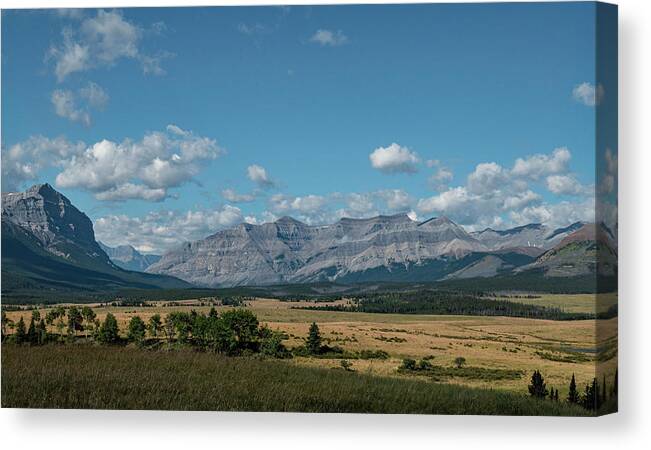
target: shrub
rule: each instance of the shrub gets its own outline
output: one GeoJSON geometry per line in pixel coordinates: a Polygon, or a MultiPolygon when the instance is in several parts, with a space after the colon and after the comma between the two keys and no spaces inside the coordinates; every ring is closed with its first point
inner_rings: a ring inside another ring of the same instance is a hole
{"type": "Polygon", "coordinates": [[[402,364],[399,369],[404,370],[416,370],[416,361],[413,359],[409,358],[405,358],[404,360],[403,358],[402,364]]]}

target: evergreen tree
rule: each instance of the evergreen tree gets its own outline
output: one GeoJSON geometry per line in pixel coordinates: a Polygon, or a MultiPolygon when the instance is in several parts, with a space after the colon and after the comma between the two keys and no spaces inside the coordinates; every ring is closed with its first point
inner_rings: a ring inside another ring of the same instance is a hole
{"type": "Polygon", "coordinates": [[[530,395],[537,398],[544,399],[549,393],[546,387],[546,384],[543,377],[537,369],[533,374],[531,379],[531,383],[528,387],[530,395]]]}
{"type": "Polygon", "coordinates": [[[598,383],[596,378],[594,378],[591,384],[586,385],[585,391],[584,395],[581,400],[581,405],[585,408],[589,410],[596,410],[600,407],[599,388],[598,383]]]}
{"type": "Polygon", "coordinates": [[[29,343],[32,344],[37,344],[38,337],[37,334],[33,316],[32,315],[28,329],[26,338],[29,343]]]}
{"type": "Polygon", "coordinates": [[[18,344],[25,342],[26,338],[26,329],[24,320],[22,316],[21,316],[16,326],[15,338],[15,342],[18,344]]]}
{"type": "Polygon", "coordinates": [[[317,324],[314,321],[310,326],[306,346],[310,354],[316,354],[320,353],[321,349],[321,338],[319,329],[317,324]]]}
{"type": "Polygon", "coordinates": [[[119,332],[117,320],[113,314],[108,313],[105,319],[100,328],[98,337],[100,342],[108,344],[116,343],[119,339],[119,332]]]}
{"type": "Polygon", "coordinates": [[[558,402],[559,400],[559,393],[558,389],[556,389],[555,394],[555,401],[558,402]]]}
{"type": "Polygon", "coordinates": [[[606,380],[605,373],[603,376],[602,385],[601,404],[605,403],[607,398],[606,387],[606,380]]]}
{"type": "Polygon", "coordinates": [[[613,385],[611,390],[612,394],[612,396],[617,396],[618,390],[618,369],[616,369],[614,377],[614,380],[613,385]]]}
{"type": "Polygon", "coordinates": [[[567,402],[575,404],[579,402],[580,398],[580,396],[577,390],[576,385],[575,376],[573,373],[569,388],[569,394],[568,392],[567,402]]]}
{"type": "Polygon", "coordinates": [[[35,323],[39,322],[41,318],[40,312],[36,309],[35,308],[32,312],[32,319],[33,319],[35,323]]]}

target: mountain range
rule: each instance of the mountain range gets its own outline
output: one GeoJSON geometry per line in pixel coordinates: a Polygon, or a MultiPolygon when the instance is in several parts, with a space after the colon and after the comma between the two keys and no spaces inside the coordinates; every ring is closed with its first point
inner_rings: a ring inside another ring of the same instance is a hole
{"type": "Polygon", "coordinates": [[[608,277],[616,273],[616,243],[605,231],[596,236],[594,224],[576,223],[556,230],[540,224],[532,224],[502,231],[489,229],[470,233],[446,217],[439,217],[420,222],[414,221],[404,214],[363,219],[344,218],[331,225],[311,226],[289,217],[261,225],[243,224],[216,233],[202,240],[187,243],[163,255],[160,260],[147,268],[147,272],[170,275],[201,286],[218,287],[294,283],[339,282],[343,283],[391,281],[416,282],[477,278],[534,273],[547,277],[574,277],[599,273],[608,277]],[[606,262],[597,267],[598,250],[608,249],[606,262]]]}
{"type": "Polygon", "coordinates": [[[151,289],[166,288],[256,286],[305,283],[430,282],[496,278],[508,289],[510,279],[526,274],[550,280],[595,275],[611,277],[617,274],[617,253],[616,238],[605,226],[578,222],[562,228],[551,228],[541,224],[531,224],[507,230],[487,229],[471,233],[444,216],[416,222],[404,214],[359,219],[343,218],[330,225],[311,226],[289,217],[260,225],[243,223],[194,242],[187,242],[161,256],[140,254],[133,246],[108,247],[95,239],[92,222],[63,195],[47,184],[33,186],[25,192],[2,193],[2,292],[46,289],[54,291],[73,289],[89,291],[135,288],[151,289]]]}
{"type": "Polygon", "coordinates": [[[31,186],[26,192],[2,193],[2,294],[28,290],[52,292],[109,290],[127,288],[151,289],[192,287],[189,283],[173,277],[125,270],[116,265],[96,241],[91,220],[74,206],[66,197],[47,184],[31,186]]]}

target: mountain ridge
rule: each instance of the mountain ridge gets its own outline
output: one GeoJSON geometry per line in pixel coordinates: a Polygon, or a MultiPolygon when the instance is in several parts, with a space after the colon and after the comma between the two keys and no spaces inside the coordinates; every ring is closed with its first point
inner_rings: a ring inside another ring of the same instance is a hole
{"type": "Polygon", "coordinates": [[[398,277],[415,281],[432,281],[469,277],[484,277],[507,273],[530,264],[584,224],[577,223],[561,228],[553,228],[540,224],[529,224],[500,232],[490,229],[470,233],[444,215],[419,222],[413,220],[405,214],[394,214],[361,219],[342,218],[332,224],[312,226],[288,216],[259,225],[243,224],[212,234],[204,239],[186,243],[164,254],[159,261],[147,268],[147,272],[169,274],[202,286],[217,287],[295,283],[333,282],[354,280],[373,281],[390,281],[398,277]],[[464,260],[473,267],[463,267],[464,260]]]}

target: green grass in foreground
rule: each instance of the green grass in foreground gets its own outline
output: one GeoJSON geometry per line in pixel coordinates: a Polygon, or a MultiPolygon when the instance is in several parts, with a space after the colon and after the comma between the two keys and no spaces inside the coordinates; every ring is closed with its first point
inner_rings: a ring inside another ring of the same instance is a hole
{"type": "Polygon", "coordinates": [[[590,415],[584,409],[563,404],[537,400],[521,395],[497,391],[473,389],[410,379],[382,378],[339,370],[299,367],[293,364],[279,361],[221,357],[213,354],[188,351],[158,352],[119,347],[98,347],[90,345],[50,345],[42,347],[2,345],[2,407],[189,410],[329,412],[515,415],[590,415]]]}

